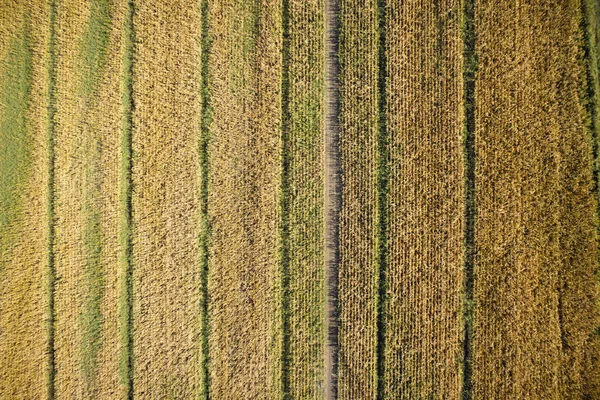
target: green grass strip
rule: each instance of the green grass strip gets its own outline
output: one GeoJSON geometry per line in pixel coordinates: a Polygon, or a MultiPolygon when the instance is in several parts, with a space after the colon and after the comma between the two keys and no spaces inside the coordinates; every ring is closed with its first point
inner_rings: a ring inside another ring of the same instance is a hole
{"type": "Polygon", "coordinates": [[[200,146],[199,151],[201,173],[200,192],[201,223],[200,246],[201,255],[200,266],[202,303],[201,308],[201,364],[202,384],[200,398],[208,400],[210,396],[209,345],[210,322],[209,317],[209,292],[208,287],[209,265],[209,245],[211,229],[208,212],[209,186],[209,159],[208,148],[210,137],[210,127],[212,123],[212,108],[210,100],[209,77],[209,58],[212,42],[209,32],[208,0],[201,0],[201,99],[202,105],[200,146]]]}
{"type": "Polygon", "coordinates": [[[279,205],[281,218],[279,232],[281,244],[279,251],[281,286],[282,343],[280,360],[281,370],[281,388],[283,400],[291,398],[290,387],[290,297],[290,208],[291,201],[290,196],[290,127],[291,123],[290,100],[290,48],[291,44],[290,19],[290,7],[289,0],[283,0],[282,19],[282,32],[283,36],[282,51],[282,97],[281,101],[282,113],[281,148],[281,181],[279,205]]]}
{"type": "MultiPolygon", "coordinates": [[[[599,142],[600,118],[600,47],[600,4],[594,0],[582,0],[581,5],[581,23],[583,58],[582,62],[585,67],[585,75],[583,78],[584,86],[581,95],[582,103],[586,110],[586,118],[585,123],[590,132],[591,137],[593,164],[593,182],[594,180],[593,193],[597,202],[597,218],[600,218],[600,146],[599,142]]],[[[598,285],[600,285],[600,267],[596,269],[596,280],[598,285]]],[[[595,334],[600,336],[600,325],[595,330],[595,334]]],[[[598,307],[600,310],[600,299],[597,299],[598,307]]],[[[600,224],[596,227],[600,232],[600,224]]],[[[600,259],[598,263],[600,266],[600,259]]]]}
{"type": "Polygon", "coordinates": [[[48,74],[49,79],[48,94],[48,174],[48,267],[48,367],[48,396],[50,400],[54,400],[55,396],[55,382],[56,374],[55,351],[55,323],[56,319],[55,298],[55,293],[56,273],[54,247],[55,241],[55,137],[56,93],[57,50],[57,40],[56,36],[57,24],[57,7],[56,0],[51,0],[50,5],[49,57],[48,74]]]}
{"type": "Polygon", "coordinates": [[[386,329],[386,309],[387,277],[386,277],[388,261],[388,212],[389,178],[390,174],[389,165],[389,135],[387,127],[387,65],[386,42],[386,29],[387,17],[386,12],[387,0],[378,0],[377,8],[378,24],[378,57],[379,61],[378,70],[378,113],[377,166],[377,245],[378,290],[377,307],[377,398],[382,400],[385,396],[385,363],[386,329]]]}
{"type": "Polygon", "coordinates": [[[133,68],[135,33],[133,25],[134,7],[134,0],[129,0],[128,5],[127,16],[124,29],[125,47],[123,62],[122,77],[123,84],[122,103],[123,111],[122,115],[121,160],[119,182],[120,188],[119,195],[120,223],[120,262],[122,270],[120,286],[120,308],[119,313],[122,350],[120,360],[120,369],[121,383],[127,387],[127,399],[134,399],[134,387],[133,370],[134,366],[133,349],[133,264],[132,237],[133,226],[132,213],[132,139],[134,102],[133,93],[133,68]]]}
{"type": "MultiPolygon", "coordinates": [[[[102,337],[102,327],[103,323],[102,306],[105,284],[104,270],[101,261],[103,249],[103,238],[101,222],[101,212],[98,208],[98,201],[103,193],[99,177],[103,173],[101,162],[102,143],[97,139],[93,139],[91,144],[85,149],[86,163],[83,213],[85,214],[84,241],[86,260],[84,273],[86,286],[83,312],[80,319],[82,330],[81,353],[81,365],[88,387],[93,386],[96,379],[98,367],[97,358],[103,344],[102,337]]],[[[84,98],[86,109],[91,109],[98,96],[96,96],[105,67],[107,59],[112,21],[112,8],[109,0],[95,0],[90,3],[90,14],[79,50],[80,69],[79,95],[84,98]]],[[[93,135],[96,130],[92,123],[88,134],[93,135]]]]}
{"type": "Polygon", "coordinates": [[[464,4],[462,26],[462,37],[464,45],[463,56],[464,111],[465,123],[463,131],[465,174],[465,245],[463,321],[464,325],[463,350],[462,393],[462,400],[472,400],[472,363],[474,300],[474,273],[476,208],[475,199],[475,82],[477,67],[477,58],[475,50],[475,0],[465,0],[464,4]]]}
{"type": "Polygon", "coordinates": [[[90,101],[97,90],[99,83],[98,77],[100,77],[106,63],[109,46],[109,39],[112,22],[112,6],[110,0],[91,0],[90,5],[90,15],[82,38],[79,57],[81,64],[79,72],[81,73],[81,94],[90,101]]]}
{"type": "MultiPolygon", "coordinates": [[[[32,55],[30,47],[29,18],[25,19],[22,32],[12,40],[6,62],[8,68],[2,77],[0,97],[3,105],[0,116],[0,140],[2,147],[0,154],[0,241],[2,250],[11,244],[5,242],[12,236],[7,234],[11,227],[11,221],[23,212],[23,206],[20,193],[26,182],[31,162],[31,157],[30,153],[31,145],[27,130],[27,114],[29,107],[29,97],[32,85],[32,55]]],[[[0,264],[0,274],[5,267],[0,264]]]]}

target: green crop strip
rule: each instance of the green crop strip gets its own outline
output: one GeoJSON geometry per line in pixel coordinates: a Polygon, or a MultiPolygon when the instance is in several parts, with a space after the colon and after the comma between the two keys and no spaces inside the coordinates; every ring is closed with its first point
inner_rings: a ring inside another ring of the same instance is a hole
{"type": "Polygon", "coordinates": [[[124,29],[125,49],[123,61],[122,78],[123,83],[122,104],[123,109],[122,120],[121,153],[121,161],[119,181],[120,189],[119,193],[120,225],[120,262],[122,270],[120,286],[119,307],[121,342],[123,347],[120,360],[120,369],[121,383],[127,386],[127,398],[132,400],[134,395],[133,378],[133,282],[132,278],[133,268],[132,236],[132,139],[134,102],[133,101],[133,68],[135,33],[133,28],[134,2],[130,0],[128,3],[127,16],[124,29]]]}
{"type": "MultiPolygon", "coordinates": [[[[581,101],[586,110],[586,124],[590,132],[592,148],[593,166],[593,195],[595,196],[597,204],[597,224],[600,217],[600,152],[599,148],[600,110],[600,71],[600,52],[598,46],[600,46],[600,5],[597,1],[591,0],[581,0],[581,26],[582,38],[581,45],[583,52],[583,56],[582,63],[585,67],[585,75],[582,80],[586,83],[581,94],[581,101]]],[[[600,285],[600,267],[596,267],[596,277],[597,285],[600,285]]],[[[600,336],[600,325],[595,330],[595,334],[600,336]]],[[[597,304],[599,310],[600,308],[600,299],[597,299],[597,304]]],[[[600,231],[600,225],[596,228],[600,231]]]]}
{"type": "Polygon", "coordinates": [[[56,374],[55,351],[55,323],[56,319],[55,300],[55,290],[56,274],[54,248],[55,234],[55,154],[54,150],[55,142],[56,89],[56,72],[57,68],[56,39],[57,11],[56,0],[51,0],[50,7],[49,56],[48,75],[49,79],[48,96],[48,175],[48,294],[48,368],[48,396],[50,400],[55,399],[55,380],[56,374]]]}
{"type": "MultiPolygon", "coordinates": [[[[86,225],[84,229],[84,238],[86,255],[85,276],[85,281],[87,285],[84,303],[85,310],[81,316],[81,323],[83,332],[81,346],[82,369],[88,385],[93,385],[97,371],[97,357],[102,345],[102,330],[103,318],[101,309],[105,283],[104,272],[101,262],[103,247],[103,239],[101,221],[101,212],[98,208],[98,201],[103,193],[100,186],[102,173],[101,159],[102,151],[102,143],[96,139],[92,138],[91,143],[86,150],[87,169],[85,173],[86,186],[84,192],[85,197],[83,211],[86,216],[86,225]]],[[[83,97],[86,109],[90,110],[93,106],[98,88],[106,63],[112,20],[112,11],[110,2],[106,0],[96,0],[90,3],[90,14],[80,47],[79,58],[81,63],[80,72],[80,90],[79,95],[83,97]]],[[[87,135],[93,135],[96,129],[93,123],[87,125],[89,129],[87,135]]]]}
{"type": "Polygon", "coordinates": [[[388,217],[387,212],[389,188],[389,136],[387,126],[387,66],[386,43],[386,27],[387,19],[386,12],[387,0],[378,0],[377,12],[378,16],[378,56],[379,60],[378,71],[378,119],[377,160],[377,184],[378,188],[377,199],[377,257],[378,279],[377,320],[377,398],[382,400],[385,396],[385,357],[386,305],[387,281],[386,277],[388,260],[388,217]]]}
{"type": "Polygon", "coordinates": [[[463,349],[463,369],[462,400],[472,400],[472,358],[474,303],[474,268],[475,246],[475,224],[476,214],[475,191],[475,78],[478,64],[475,49],[475,0],[465,0],[463,12],[462,29],[462,37],[464,45],[463,56],[464,112],[465,124],[463,128],[464,159],[465,167],[465,251],[463,319],[464,326],[463,349]]]}
{"type": "Polygon", "coordinates": [[[280,360],[281,370],[281,383],[282,399],[290,399],[290,358],[290,273],[289,269],[290,263],[290,170],[290,159],[289,155],[291,114],[290,109],[290,37],[290,7],[289,0],[283,0],[282,21],[282,33],[283,37],[281,90],[282,94],[281,104],[282,110],[281,151],[281,183],[279,204],[281,218],[279,232],[281,242],[279,251],[281,286],[282,343],[280,360]]]}
{"type": "Polygon", "coordinates": [[[99,83],[98,79],[106,63],[106,58],[109,46],[109,38],[112,22],[112,10],[110,0],[93,0],[90,4],[90,14],[86,28],[82,38],[80,54],[81,66],[80,70],[82,75],[81,79],[83,95],[89,100],[96,91],[99,83]]]}
{"type": "Polygon", "coordinates": [[[201,346],[202,352],[201,369],[202,379],[201,398],[208,400],[210,396],[209,345],[209,335],[210,331],[208,278],[209,274],[209,257],[210,225],[208,211],[209,187],[209,159],[208,148],[210,137],[210,127],[212,123],[212,109],[210,100],[209,77],[209,56],[212,42],[209,33],[209,11],[208,0],[201,0],[201,99],[202,105],[200,146],[199,150],[201,174],[200,191],[201,224],[200,245],[201,256],[200,263],[202,304],[201,305],[201,346]]]}
{"type": "MultiPolygon", "coordinates": [[[[29,107],[29,96],[32,84],[32,56],[30,48],[29,27],[29,20],[26,19],[21,33],[12,41],[6,62],[7,69],[2,77],[0,98],[3,105],[0,117],[0,141],[2,145],[0,156],[0,250],[5,251],[11,244],[6,242],[14,235],[7,234],[11,229],[11,218],[21,214],[22,206],[20,199],[21,188],[26,184],[28,170],[31,163],[29,151],[30,147],[27,131],[27,114],[29,107]]],[[[5,267],[0,263],[0,274],[5,267]]]]}

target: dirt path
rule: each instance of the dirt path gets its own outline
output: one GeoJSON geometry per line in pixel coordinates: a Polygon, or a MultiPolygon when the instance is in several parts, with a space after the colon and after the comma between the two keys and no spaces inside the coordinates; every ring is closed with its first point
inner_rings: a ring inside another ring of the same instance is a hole
{"type": "Polygon", "coordinates": [[[325,399],[333,399],[337,397],[337,364],[338,342],[338,277],[339,255],[339,215],[341,203],[341,174],[339,140],[339,100],[340,96],[338,79],[339,73],[338,48],[339,14],[339,0],[326,0],[325,46],[326,56],[326,74],[325,141],[325,266],[326,285],[327,289],[326,300],[326,314],[325,377],[325,399]]]}

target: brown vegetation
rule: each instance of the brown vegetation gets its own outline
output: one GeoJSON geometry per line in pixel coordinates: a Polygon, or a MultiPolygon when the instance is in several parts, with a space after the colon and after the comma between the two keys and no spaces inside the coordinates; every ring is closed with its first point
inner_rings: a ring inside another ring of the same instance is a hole
{"type": "Polygon", "coordinates": [[[340,68],[341,107],[339,120],[342,179],[341,208],[339,226],[340,261],[339,268],[339,296],[340,312],[339,329],[338,394],[341,399],[375,398],[377,391],[377,318],[378,280],[378,180],[377,162],[379,129],[378,88],[378,20],[376,1],[341,1],[340,68]]]}

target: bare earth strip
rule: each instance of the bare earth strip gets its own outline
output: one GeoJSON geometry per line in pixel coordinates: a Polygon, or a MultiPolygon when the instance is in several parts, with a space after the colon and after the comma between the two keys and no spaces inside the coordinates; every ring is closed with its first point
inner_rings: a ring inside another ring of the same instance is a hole
{"type": "Polygon", "coordinates": [[[325,336],[323,318],[325,287],[323,265],[324,260],[323,189],[324,176],[323,165],[323,106],[324,74],[322,61],[324,48],[323,38],[324,20],[322,3],[318,1],[292,0],[289,5],[289,57],[288,61],[289,75],[289,114],[284,126],[288,131],[287,147],[282,149],[288,162],[289,243],[289,348],[288,361],[289,395],[293,398],[313,399],[321,397],[324,383],[323,356],[325,336]]]}
{"type": "Polygon", "coordinates": [[[324,207],[325,237],[325,279],[326,291],[324,324],[326,337],[324,355],[324,399],[337,399],[338,334],[339,257],[339,217],[341,205],[341,172],[339,139],[340,135],[339,122],[340,99],[339,80],[339,34],[340,20],[339,16],[340,4],[339,0],[326,0],[324,5],[325,9],[325,87],[324,160],[325,172],[324,177],[325,189],[324,207]]]}
{"type": "Polygon", "coordinates": [[[200,166],[199,157],[201,106],[201,29],[200,4],[184,1],[144,1],[135,2],[134,10],[135,52],[133,75],[133,114],[132,159],[133,277],[133,323],[134,395],[140,398],[198,398],[202,390],[201,341],[201,275],[199,242],[201,225],[200,204],[200,166]]]}
{"type": "Polygon", "coordinates": [[[123,398],[127,387],[118,374],[121,351],[119,309],[120,288],[118,279],[120,272],[119,255],[119,166],[121,146],[122,98],[121,74],[124,46],[124,26],[128,2],[119,0],[85,3],[75,0],[57,1],[57,58],[55,138],[55,264],[57,276],[55,305],[56,313],[56,396],[68,398],[123,398]]]}
{"type": "Polygon", "coordinates": [[[465,187],[462,130],[463,103],[462,60],[463,44],[460,34],[462,8],[459,0],[428,1],[413,0],[402,3],[391,2],[387,10],[385,29],[387,73],[386,92],[388,134],[389,138],[388,261],[385,277],[385,324],[383,398],[424,399],[457,399],[461,396],[462,376],[463,303],[465,187]]]}
{"type": "Polygon", "coordinates": [[[48,123],[49,7],[45,1],[3,1],[0,7],[0,139],[2,150],[0,154],[0,282],[0,394],[0,398],[13,399],[29,398],[42,399],[49,397],[49,355],[48,351],[49,327],[48,274],[49,270],[48,155],[48,123]]]}
{"type": "Polygon", "coordinates": [[[339,120],[342,179],[341,206],[339,222],[340,263],[339,268],[339,350],[338,373],[338,398],[347,400],[375,398],[377,391],[377,311],[378,281],[377,238],[378,230],[377,183],[378,125],[379,118],[378,105],[378,24],[377,1],[342,0],[340,12],[340,115],[339,120]]]}
{"type": "Polygon", "coordinates": [[[476,8],[477,50],[479,61],[476,89],[476,201],[477,205],[475,283],[474,350],[473,381],[475,398],[591,398],[594,374],[586,370],[585,358],[592,350],[590,340],[598,324],[597,293],[593,274],[597,267],[596,200],[593,195],[593,156],[591,135],[585,123],[586,111],[581,101],[585,75],[582,59],[581,4],[577,1],[551,1],[530,0],[518,3],[481,1],[476,8]]]}
{"type": "Polygon", "coordinates": [[[209,253],[210,389],[211,397],[217,399],[244,398],[248,399],[279,398],[282,394],[282,301],[280,261],[278,249],[281,216],[277,215],[281,177],[280,142],[281,131],[282,3],[275,1],[226,0],[209,4],[210,35],[213,39],[209,62],[210,88],[214,119],[210,127],[208,208],[211,236],[209,253]]]}

